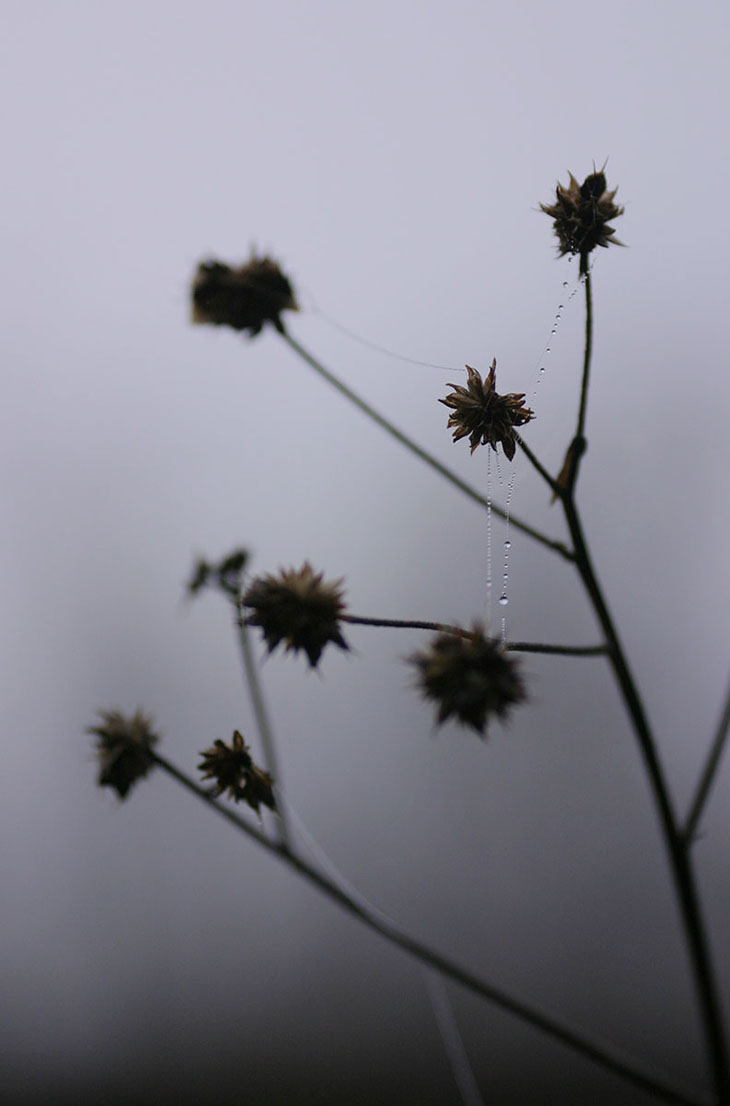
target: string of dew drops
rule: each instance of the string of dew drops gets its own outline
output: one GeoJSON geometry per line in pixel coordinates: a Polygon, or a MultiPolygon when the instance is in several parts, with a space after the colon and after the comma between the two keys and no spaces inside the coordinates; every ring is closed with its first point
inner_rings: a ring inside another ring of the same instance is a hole
{"type": "MultiPolygon", "coordinates": [[[[465,372],[465,369],[422,360],[395,351],[364,337],[338,321],[320,308],[309,291],[303,290],[309,302],[308,308],[314,315],[355,343],[392,360],[447,372],[465,372]]],[[[564,312],[585,282],[585,277],[581,276],[572,285],[569,279],[562,281],[563,293],[553,318],[549,336],[537,361],[529,403],[534,404],[537,399],[539,385],[545,377],[547,366],[564,312]]],[[[510,518],[515,480],[515,467],[511,464],[505,504],[505,536],[503,542],[502,573],[500,595],[498,601],[502,611],[500,621],[500,637],[503,644],[507,639],[507,608],[509,604],[509,559],[512,546],[510,531],[510,518]]],[[[485,624],[489,629],[492,625],[493,587],[492,559],[493,527],[492,496],[491,492],[492,478],[491,448],[487,446],[486,505],[486,560],[485,624]]],[[[500,488],[504,488],[504,480],[498,454],[494,454],[500,488]]],[[[569,265],[575,260],[572,255],[567,258],[569,265]]]]}

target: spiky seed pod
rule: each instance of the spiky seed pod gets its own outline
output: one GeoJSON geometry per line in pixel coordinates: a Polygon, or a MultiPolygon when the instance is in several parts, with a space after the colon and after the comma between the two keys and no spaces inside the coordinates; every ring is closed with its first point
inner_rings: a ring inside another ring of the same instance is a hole
{"type": "Polygon", "coordinates": [[[151,752],[159,738],[152,728],[153,722],[138,709],[132,717],[126,717],[116,710],[99,712],[103,721],[95,726],[88,727],[87,732],[96,736],[96,750],[99,762],[98,784],[102,787],[110,787],[117,791],[120,798],[124,799],[137,780],[147,775],[154,764],[151,752]]]}
{"type": "Polygon", "coordinates": [[[604,172],[595,170],[587,177],[581,186],[571,172],[567,187],[558,183],[556,189],[556,202],[550,205],[540,204],[540,209],[554,220],[554,232],[558,240],[559,257],[567,254],[580,255],[580,275],[588,272],[588,256],[597,245],[606,248],[611,244],[624,245],[614,237],[616,230],[606,224],[623,214],[624,208],[613,203],[617,189],[609,191],[604,172]]]}
{"type": "Polygon", "coordinates": [[[326,644],[332,642],[345,651],[349,648],[340,630],[339,619],[344,610],[342,580],[324,582],[322,573],[315,573],[309,563],[305,562],[301,569],[282,570],[276,575],[268,574],[253,581],[243,597],[243,605],[251,611],[246,620],[246,624],[261,627],[270,653],[283,641],[287,652],[304,650],[312,667],[316,665],[326,644]]]}
{"type": "Polygon", "coordinates": [[[437,719],[438,725],[452,717],[483,735],[491,717],[505,718],[512,707],[526,700],[526,692],[517,661],[506,652],[500,643],[485,636],[482,628],[476,624],[474,629],[460,634],[442,633],[435,637],[427,649],[412,656],[409,661],[418,669],[418,685],[423,695],[438,704],[437,719]]]}
{"type": "Polygon", "coordinates": [[[467,365],[468,378],[466,387],[449,384],[455,390],[439,402],[452,409],[447,426],[454,429],[453,442],[458,441],[468,435],[472,454],[479,444],[490,445],[495,452],[500,442],[507,459],[512,460],[515,454],[516,444],[513,427],[524,425],[534,417],[534,412],[523,404],[525,393],[500,395],[496,391],[496,358],[490,368],[487,378],[483,381],[479,372],[467,365]]]}
{"type": "Polygon", "coordinates": [[[215,779],[215,794],[220,795],[226,792],[236,802],[243,801],[258,813],[262,804],[274,811],[276,807],[273,791],[273,781],[270,775],[254,764],[248,747],[241,733],[235,729],[230,745],[217,738],[212,747],[200,753],[203,758],[198,767],[204,779],[215,779]]]}
{"type": "Polygon", "coordinates": [[[291,283],[277,263],[267,256],[257,258],[254,254],[246,265],[236,268],[215,260],[206,261],[199,264],[192,286],[192,322],[197,323],[229,326],[236,330],[249,331],[252,337],[258,334],[267,321],[279,330],[283,329],[280,317],[282,310],[298,311],[298,307],[291,283]]]}

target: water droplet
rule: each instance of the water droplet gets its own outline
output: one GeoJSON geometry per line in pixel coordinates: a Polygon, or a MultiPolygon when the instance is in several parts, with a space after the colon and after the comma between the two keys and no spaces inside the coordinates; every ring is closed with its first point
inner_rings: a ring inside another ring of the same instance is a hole
{"type": "Polygon", "coordinates": [[[508,551],[511,547],[511,541],[509,540],[505,540],[504,544],[504,548],[508,551]]]}
{"type": "Polygon", "coordinates": [[[542,375],[545,371],[545,367],[543,366],[541,366],[539,371],[542,375]]]}
{"type": "Polygon", "coordinates": [[[503,594],[504,595],[500,596],[499,601],[500,605],[505,606],[509,603],[509,599],[508,599],[507,595],[503,594]]]}
{"type": "Polygon", "coordinates": [[[558,305],[558,311],[559,313],[563,311],[564,310],[564,306],[562,303],[558,305]]]}
{"type": "Polygon", "coordinates": [[[563,281],[563,287],[566,288],[569,286],[569,282],[566,280],[567,281],[563,281]]]}

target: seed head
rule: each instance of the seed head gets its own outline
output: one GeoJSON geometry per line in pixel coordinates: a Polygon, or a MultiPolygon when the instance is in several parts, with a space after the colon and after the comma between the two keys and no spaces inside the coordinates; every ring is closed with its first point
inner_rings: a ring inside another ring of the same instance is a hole
{"type": "Polygon", "coordinates": [[[270,322],[278,331],[284,329],[279,316],[283,310],[297,311],[298,307],[290,281],[283,273],[278,264],[267,256],[259,257],[253,255],[246,265],[236,268],[215,260],[206,261],[199,264],[192,286],[192,322],[198,323],[229,326],[236,330],[249,331],[252,337],[258,334],[266,322],[270,322]]]}
{"type": "Polygon", "coordinates": [[[87,732],[97,736],[96,749],[99,761],[98,785],[103,787],[108,786],[116,790],[120,798],[124,798],[137,780],[147,775],[155,763],[150,753],[159,738],[152,728],[152,721],[138,709],[132,717],[125,717],[118,711],[100,711],[102,722],[96,726],[87,727],[87,732]]]}
{"type": "Polygon", "coordinates": [[[447,424],[448,428],[454,428],[453,442],[469,436],[472,454],[479,444],[490,445],[496,453],[498,443],[502,444],[505,456],[510,460],[514,457],[516,446],[514,427],[523,425],[534,417],[534,412],[523,404],[525,393],[499,395],[496,391],[496,358],[492,363],[487,378],[483,381],[479,372],[467,365],[468,378],[466,387],[449,384],[455,390],[439,402],[452,409],[447,424]]]}
{"type": "Polygon", "coordinates": [[[315,574],[310,564],[306,561],[301,569],[282,570],[276,575],[265,575],[254,580],[243,596],[243,606],[253,611],[246,619],[246,624],[261,627],[270,653],[283,641],[287,652],[302,650],[307,654],[311,667],[315,667],[326,644],[331,641],[345,651],[349,648],[339,628],[339,620],[344,610],[342,579],[324,582],[322,573],[315,574]]]}
{"type": "Polygon", "coordinates": [[[596,246],[608,247],[610,243],[624,245],[614,238],[615,230],[607,223],[623,214],[624,208],[614,204],[617,188],[609,192],[603,170],[597,171],[592,172],[581,185],[570,172],[568,186],[557,184],[555,203],[550,205],[540,204],[540,209],[554,220],[554,232],[558,240],[559,257],[568,254],[580,256],[580,275],[588,272],[588,256],[596,246]]]}
{"type": "Polygon", "coordinates": [[[262,804],[274,811],[276,806],[273,791],[273,781],[270,775],[254,764],[248,748],[240,732],[235,729],[230,745],[217,738],[213,746],[200,754],[204,758],[198,767],[204,779],[215,779],[215,794],[219,795],[227,791],[229,797],[236,801],[243,801],[258,813],[262,804]]]}
{"type": "Polygon", "coordinates": [[[452,716],[484,735],[489,719],[493,716],[504,718],[513,706],[525,700],[526,694],[517,661],[506,652],[501,644],[486,637],[481,627],[476,624],[471,632],[463,631],[459,634],[443,633],[436,636],[426,650],[409,658],[418,670],[418,685],[423,695],[438,704],[437,723],[441,724],[452,716]]]}

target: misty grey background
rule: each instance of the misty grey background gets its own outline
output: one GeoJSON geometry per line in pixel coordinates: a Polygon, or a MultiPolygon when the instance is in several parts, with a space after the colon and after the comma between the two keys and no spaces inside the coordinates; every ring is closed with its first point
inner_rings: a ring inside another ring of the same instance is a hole
{"type": "MultiPolygon", "coordinates": [[[[0,837],[2,841],[2,1082],[9,1102],[457,1103],[421,970],[221,823],[166,778],[150,778],[123,805],[97,787],[86,727],[98,707],[143,708],[158,719],[167,756],[192,771],[200,749],[237,728],[254,735],[228,610],[213,594],[188,605],[182,591],[194,559],[249,546],[257,572],[310,560],[330,577],[343,576],[354,613],[469,621],[485,613],[485,515],[408,456],[310,373],[271,331],[250,343],[230,331],[189,326],[189,280],[201,257],[244,261],[252,244],[273,253],[293,279],[303,308],[289,329],[349,383],[465,477],[486,488],[485,458],[451,443],[440,398],[466,362],[485,370],[496,355],[500,390],[537,392],[530,442],[547,465],[558,468],[575,419],[584,315],[579,294],[567,306],[538,388],[538,367],[573,266],[555,259],[550,223],[538,210],[570,168],[580,179],[602,161],[627,210],[615,227],[630,249],[602,251],[595,264],[596,339],[587,454],[579,491],[591,545],[647,699],[678,804],[688,803],[728,679],[728,301],[727,4],[620,0],[610,5],[472,2],[130,3],[5,3],[3,24],[2,369],[4,731],[0,837]],[[374,342],[449,372],[377,356],[335,330],[322,312],[374,342]]],[[[606,666],[599,660],[527,657],[532,702],[483,742],[451,725],[436,733],[401,661],[424,637],[352,628],[353,655],[326,654],[318,676],[294,658],[274,656],[264,666],[289,799],[312,834],[357,888],[419,935],[497,984],[618,1045],[690,1087],[705,1085],[702,1046],[664,858],[636,750],[606,666]]],[[[648,1099],[451,985],[447,988],[486,1102],[646,1103],[648,1099]]],[[[512,531],[509,636],[589,643],[597,632],[571,568],[512,531]]],[[[696,851],[723,999],[730,1001],[729,774],[723,767],[696,851]]],[[[538,479],[518,455],[513,510],[559,537],[565,532],[538,479]]]]}

